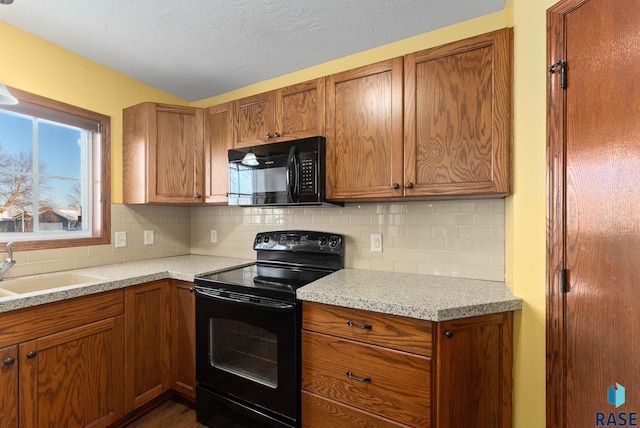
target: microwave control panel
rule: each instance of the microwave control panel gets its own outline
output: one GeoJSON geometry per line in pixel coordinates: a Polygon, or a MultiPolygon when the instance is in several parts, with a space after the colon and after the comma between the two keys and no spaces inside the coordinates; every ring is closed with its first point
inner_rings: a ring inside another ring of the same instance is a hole
{"type": "Polygon", "coordinates": [[[302,152],[299,154],[300,168],[301,168],[300,175],[300,194],[315,194],[317,191],[317,152],[302,152]]]}

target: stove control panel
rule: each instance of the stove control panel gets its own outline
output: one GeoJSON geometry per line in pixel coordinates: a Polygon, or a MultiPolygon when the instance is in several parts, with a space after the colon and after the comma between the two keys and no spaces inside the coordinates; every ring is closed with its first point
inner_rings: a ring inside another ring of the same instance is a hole
{"type": "Polygon", "coordinates": [[[324,232],[306,231],[276,231],[274,232],[262,232],[257,234],[254,243],[254,250],[261,250],[284,251],[339,254],[343,254],[344,250],[344,235],[324,232]]]}

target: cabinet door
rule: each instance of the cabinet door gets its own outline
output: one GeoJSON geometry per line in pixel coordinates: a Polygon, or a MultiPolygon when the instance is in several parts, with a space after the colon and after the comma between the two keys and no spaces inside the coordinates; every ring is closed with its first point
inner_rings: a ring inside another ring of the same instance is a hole
{"type": "Polygon", "coordinates": [[[47,336],[19,345],[20,409],[20,426],[24,428],[39,427],[106,427],[124,415],[123,390],[123,317],[118,316],[47,336]]]}
{"type": "Polygon", "coordinates": [[[195,386],[196,382],[195,375],[195,297],[191,290],[194,284],[186,282],[176,281],[172,289],[172,310],[171,375],[171,384],[173,389],[179,393],[191,399],[195,400],[195,386]]]}
{"type": "Polygon", "coordinates": [[[402,196],[403,107],[402,80],[403,61],[401,57],[370,65],[327,77],[327,198],[341,200],[402,196]]]}
{"type": "Polygon", "coordinates": [[[508,312],[441,322],[437,324],[436,371],[436,381],[434,390],[436,406],[436,427],[442,428],[471,426],[504,428],[512,426],[512,313],[508,312]]]}
{"type": "Polygon", "coordinates": [[[275,108],[276,96],[275,91],[264,93],[240,99],[235,101],[235,124],[234,147],[244,147],[275,142],[275,108]]]}
{"type": "Polygon", "coordinates": [[[222,105],[211,107],[206,110],[205,123],[205,166],[206,174],[205,197],[205,202],[210,203],[228,203],[229,176],[228,171],[228,150],[233,148],[233,126],[232,115],[233,102],[222,105]]]}
{"type": "Polygon", "coordinates": [[[18,348],[15,344],[14,346],[0,348],[0,428],[18,428],[18,348]]]}
{"type": "Polygon", "coordinates": [[[276,95],[277,104],[276,115],[276,131],[279,136],[277,141],[285,141],[316,136],[325,136],[325,78],[317,79],[278,89],[276,95]]]}
{"type": "Polygon", "coordinates": [[[135,204],[153,202],[162,203],[201,203],[204,190],[204,111],[198,108],[151,103],[142,103],[123,110],[123,203],[135,204]]]}
{"type": "Polygon", "coordinates": [[[512,29],[504,29],[498,31],[411,54],[405,56],[405,196],[506,195],[510,188],[511,91],[512,29]]]}
{"type": "Polygon", "coordinates": [[[164,105],[158,104],[156,108],[156,144],[149,144],[149,202],[156,202],[197,203],[202,202],[203,186],[203,153],[204,115],[202,110],[194,108],[164,105]]]}
{"type": "Polygon", "coordinates": [[[168,280],[162,280],[130,287],[125,290],[125,310],[126,328],[125,351],[125,371],[126,375],[125,394],[125,408],[127,413],[156,397],[169,389],[170,375],[170,332],[169,328],[170,310],[170,284],[168,280]]]}

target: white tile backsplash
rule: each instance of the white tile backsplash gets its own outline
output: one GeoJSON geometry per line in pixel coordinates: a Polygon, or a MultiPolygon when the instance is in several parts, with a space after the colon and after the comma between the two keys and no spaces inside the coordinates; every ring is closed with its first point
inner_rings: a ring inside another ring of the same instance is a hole
{"type": "Polygon", "coordinates": [[[499,281],[504,281],[504,199],[488,200],[348,204],[344,207],[271,208],[247,208],[220,206],[176,207],[172,206],[112,204],[112,245],[18,252],[14,255],[18,263],[8,272],[7,277],[44,273],[130,261],[187,254],[198,254],[255,259],[252,243],[256,233],[269,230],[304,229],[340,233],[346,236],[346,267],[359,269],[452,276],[499,281]],[[373,232],[383,234],[383,252],[370,252],[370,236],[373,232]],[[114,248],[113,233],[124,230],[127,234],[127,247],[114,248]],[[144,245],[144,230],[154,230],[155,245],[144,245]],[[211,229],[217,230],[217,243],[210,243],[211,229]]]}
{"type": "Polygon", "coordinates": [[[289,208],[248,208],[221,206],[191,207],[191,253],[248,258],[255,258],[252,243],[256,233],[261,231],[291,229],[304,229],[340,233],[346,235],[346,267],[361,269],[454,276],[468,278],[504,281],[504,199],[454,200],[427,202],[347,204],[343,207],[289,208]],[[370,252],[370,237],[371,233],[381,233],[383,237],[383,253],[370,252]],[[218,231],[218,243],[212,244],[209,239],[211,228],[218,231]]]}

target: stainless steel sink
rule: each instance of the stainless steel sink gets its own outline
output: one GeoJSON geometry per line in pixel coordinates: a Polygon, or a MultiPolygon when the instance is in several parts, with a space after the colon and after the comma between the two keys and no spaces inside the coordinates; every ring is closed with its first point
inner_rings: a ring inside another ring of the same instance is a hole
{"type": "Polygon", "coordinates": [[[6,279],[0,282],[0,297],[16,294],[20,294],[46,290],[51,289],[68,286],[92,283],[102,281],[101,279],[85,275],[68,272],[51,274],[34,277],[29,277],[13,279],[6,279]]]}

